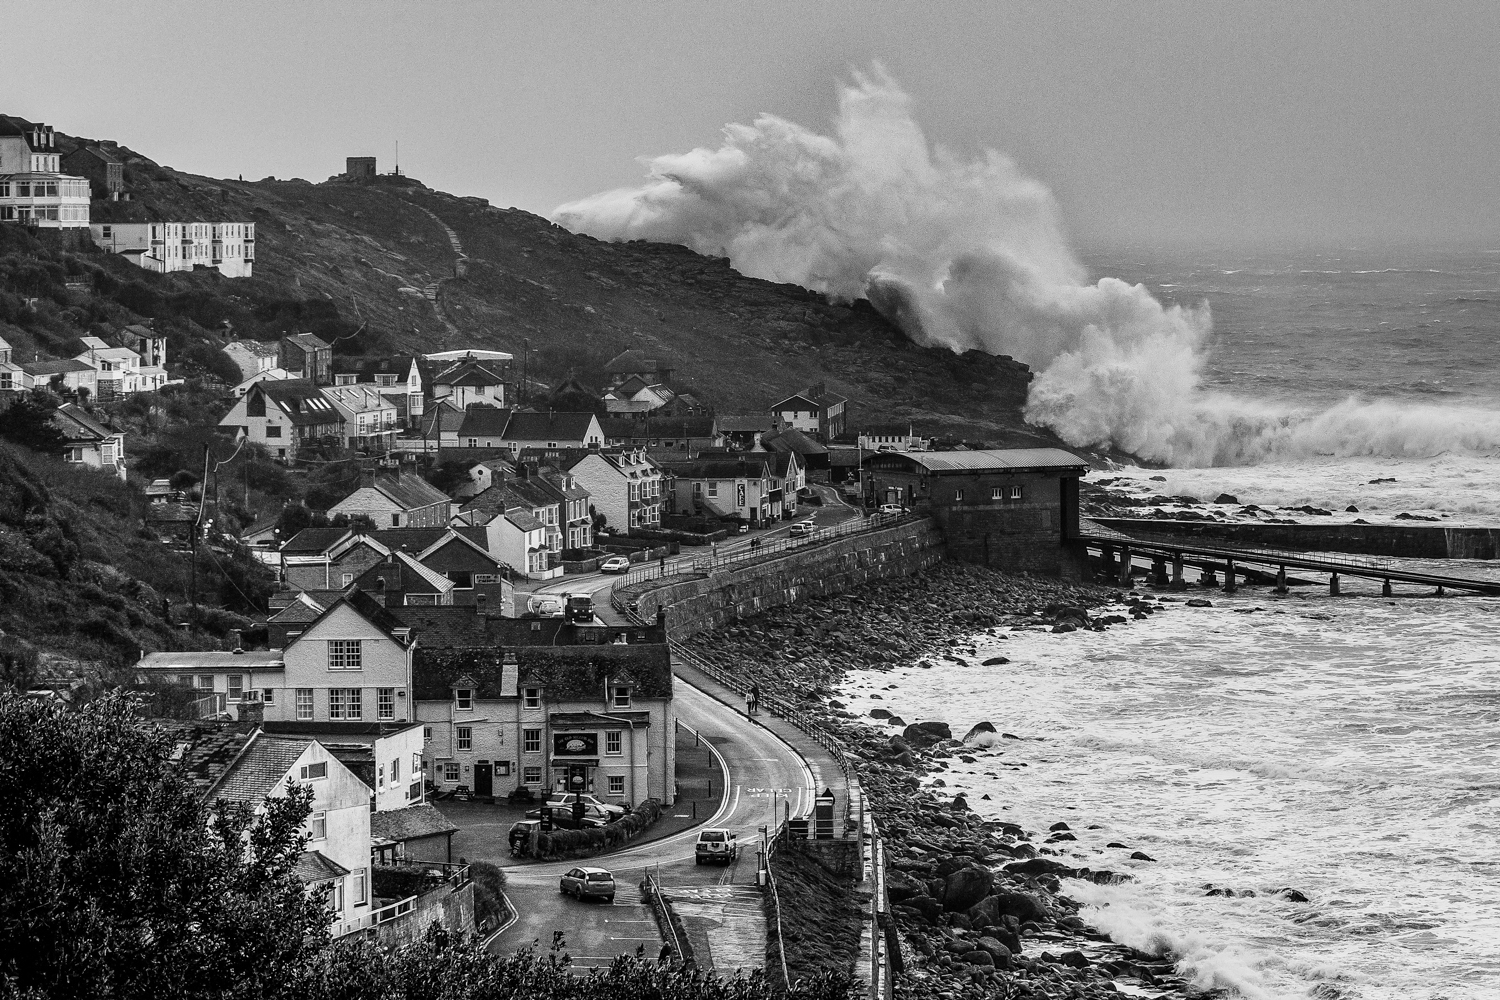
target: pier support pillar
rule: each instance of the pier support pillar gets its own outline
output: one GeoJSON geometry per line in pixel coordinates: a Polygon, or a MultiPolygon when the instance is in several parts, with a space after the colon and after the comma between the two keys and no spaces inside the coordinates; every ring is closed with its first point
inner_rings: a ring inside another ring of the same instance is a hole
{"type": "Polygon", "coordinates": [[[1200,583],[1202,587],[1218,587],[1218,580],[1215,568],[1211,565],[1204,567],[1200,576],[1200,583]]]}
{"type": "Polygon", "coordinates": [[[1332,573],[1330,576],[1330,587],[1329,591],[1331,596],[1338,596],[1340,593],[1340,587],[1338,573],[1332,573]]]}
{"type": "Polygon", "coordinates": [[[1392,596],[1393,592],[1391,583],[1389,579],[1383,581],[1382,592],[1382,596],[1388,597],[1392,596]]]}
{"type": "Polygon", "coordinates": [[[1115,577],[1116,573],[1115,553],[1113,547],[1109,546],[1101,546],[1101,575],[1107,580],[1111,580],[1115,577]]]}
{"type": "Polygon", "coordinates": [[[1443,586],[1439,584],[1434,595],[1440,597],[1445,595],[1445,591],[1443,586]]]}
{"type": "Polygon", "coordinates": [[[1228,560],[1226,568],[1225,581],[1223,589],[1225,593],[1234,593],[1237,589],[1235,574],[1235,566],[1233,560],[1228,560]]]}
{"type": "Polygon", "coordinates": [[[1184,576],[1184,567],[1182,555],[1179,553],[1173,557],[1173,564],[1171,586],[1173,590],[1181,590],[1186,588],[1184,576]]]}
{"type": "Polygon", "coordinates": [[[1118,583],[1122,586],[1128,588],[1131,586],[1131,576],[1132,572],[1131,553],[1128,547],[1121,548],[1121,556],[1118,577],[1118,583]]]}
{"type": "Polygon", "coordinates": [[[1279,594],[1286,594],[1288,591],[1286,580],[1286,571],[1284,565],[1278,568],[1275,586],[1273,592],[1279,594]]]}
{"type": "Polygon", "coordinates": [[[1161,587],[1166,587],[1169,583],[1166,570],[1166,561],[1165,557],[1153,557],[1153,575],[1152,582],[1154,586],[1161,587]]]}

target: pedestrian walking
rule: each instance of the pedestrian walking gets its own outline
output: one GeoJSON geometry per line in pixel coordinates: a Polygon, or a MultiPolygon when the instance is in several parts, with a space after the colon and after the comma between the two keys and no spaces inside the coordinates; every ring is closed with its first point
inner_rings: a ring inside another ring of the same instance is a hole
{"type": "Polygon", "coordinates": [[[658,957],[658,961],[659,965],[664,966],[668,965],[672,960],[674,955],[674,950],[671,942],[665,942],[660,951],[658,957]]]}

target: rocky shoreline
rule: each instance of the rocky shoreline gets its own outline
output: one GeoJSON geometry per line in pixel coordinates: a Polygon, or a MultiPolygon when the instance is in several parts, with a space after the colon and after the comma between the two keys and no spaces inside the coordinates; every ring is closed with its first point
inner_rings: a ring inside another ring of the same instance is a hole
{"type": "Polygon", "coordinates": [[[1175,975],[1172,960],[1119,946],[1078,917],[1080,905],[1065,894],[1063,878],[1081,878],[1100,883],[1124,881],[1129,874],[1073,866],[1065,860],[1064,847],[1074,837],[1063,822],[1041,832],[977,815],[963,796],[946,795],[939,774],[953,758],[970,764],[995,753],[1010,736],[983,722],[959,740],[944,723],[904,719],[877,708],[869,719],[854,716],[835,697],[847,670],[940,667],[944,660],[978,655],[968,639],[981,630],[1046,627],[1056,632],[1100,628],[1150,616],[1162,605],[1108,588],[1005,574],[959,563],[944,563],[918,576],[876,583],[852,593],[785,606],[687,640],[694,653],[806,711],[843,742],[859,762],[860,782],[874,808],[886,841],[889,896],[908,963],[897,983],[898,997],[1074,998],[1189,995],[1189,985],[1175,975]],[[1121,614],[1097,615],[1099,608],[1121,603],[1121,614]]]}

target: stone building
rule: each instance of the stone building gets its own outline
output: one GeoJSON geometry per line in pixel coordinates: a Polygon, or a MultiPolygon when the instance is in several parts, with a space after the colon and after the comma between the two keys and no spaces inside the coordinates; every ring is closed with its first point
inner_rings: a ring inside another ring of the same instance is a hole
{"type": "Polygon", "coordinates": [[[918,514],[932,516],[945,534],[948,553],[953,557],[1010,571],[1030,571],[1055,576],[1072,576],[1079,572],[1068,541],[1078,534],[1078,480],[1089,468],[1081,458],[1059,449],[1011,449],[955,452],[881,452],[865,457],[866,500],[874,504],[898,504],[918,514]]]}

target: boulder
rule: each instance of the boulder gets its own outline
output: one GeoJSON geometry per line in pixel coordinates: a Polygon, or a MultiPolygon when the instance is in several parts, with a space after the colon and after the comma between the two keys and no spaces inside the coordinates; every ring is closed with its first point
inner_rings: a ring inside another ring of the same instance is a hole
{"type": "Polygon", "coordinates": [[[1227,493],[1221,493],[1215,498],[1214,503],[1221,504],[1239,504],[1237,497],[1227,493]]]}
{"type": "Polygon", "coordinates": [[[920,748],[927,748],[943,740],[952,738],[951,731],[946,723],[938,722],[921,722],[906,726],[902,733],[902,737],[912,746],[920,748]]]}
{"type": "Polygon", "coordinates": [[[1056,958],[1058,963],[1072,968],[1081,969],[1089,967],[1091,962],[1081,951],[1073,950],[1064,953],[1056,958]]]}
{"type": "Polygon", "coordinates": [[[869,717],[877,719],[888,719],[891,715],[890,711],[886,709],[877,707],[869,711],[869,717]]]}
{"type": "Polygon", "coordinates": [[[1309,898],[1299,891],[1293,888],[1287,887],[1279,890],[1275,893],[1288,901],[1301,903],[1310,902],[1309,898]]]}
{"type": "Polygon", "coordinates": [[[1001,891],[993,894],[995,912],[998,917],[1013,916],[1023,922],[1044,922],[1050,920],[1050,915],[1044,904],[1037,898],[1025,893],[1010,891],[1001,891]]]}
{"type": "Polygon", "coordinates": [[[982,720],[974,725],[965,735],[962,742],[968,744],[979,734],[983,733],[994,734],[997,732],[993,724],[986,720],[982,720]]]}
{"type": "Polygon", "coordinates": [[[1068,831],[1072,828],[1065,822],[1060,821],[1053,824],[1048,828],[1050,832],[1068,831]]]}
{"type": "Polygon", "coordinates": [[[1195,598],[1185,602],[1186,606],[1199,608],[1206,607],[1214,607],[1210,600],[1199,598],[1195,598]]]}
{"type": "Polygon", "coordinates": [[[967,964],[972,966],[993,967],[995,964],[994,956],[988,951],[980,949],[964,952],[960,957],[967,964]]]}
{"type": "Polygon", "coordinates": [[[910,875],[903,871],[888,869],[885,882],[887,894],[892,903],[908,900],[926,891],[923,885],[910,875]]]}
{"type": "Polygon", "coordinates": [[[990,872],[982,868],[968,866],[947,876],[943,891],[942,902],[945,909],[952,912],[967,910],[988,896],[991,888],[992,878],[990,872]]]}
{"type": "Polygon", "coordinates": [[[1004,942],[993,936],[986,935],[980,937],[976,942],[977,946],[991,956],[994,965],[1001,968],[1009,968],[1013,952],[1004,942]]]}
{"type": "Polygon", "coordinates": [[[1137,860],[1141,861],[1154,862],[1156,859],[1141,851],[1134,851],[1130,856],[1130,860],[1137,860]]]}
{"type": "Polygon", "coordinates": [[[886,721],[888,725],[897,726],[905,726],[906,724],[904,720],[900,716],[892,714],[886,721]]]}
{"type": "Polygon", "coordinates": [[[936,923],[942,912],[942,904],[930,896],[926,895],[918,895],[908,899],[903,905],[919,913],[930,923],[936,923]]]}
{"type": "Polygon", "coordinates": [[[1010,661],[1006,656],[996,656],[987,659],[982,662],[982,665],[987,666],[1008,664],[1010,661]]]}

